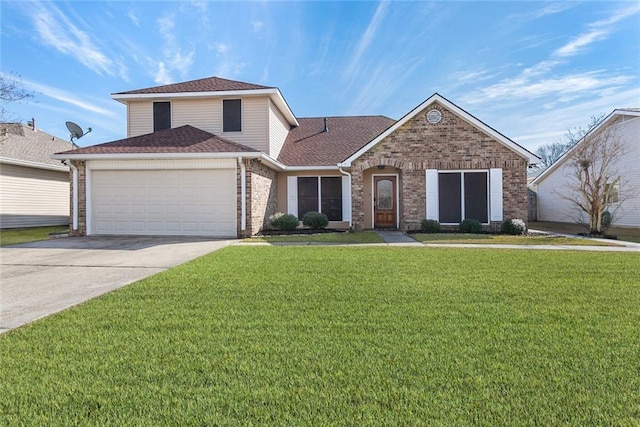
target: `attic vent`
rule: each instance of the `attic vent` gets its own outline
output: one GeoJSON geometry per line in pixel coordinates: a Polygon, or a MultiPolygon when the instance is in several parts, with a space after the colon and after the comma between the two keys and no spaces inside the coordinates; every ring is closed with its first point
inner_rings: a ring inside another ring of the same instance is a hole
{"type": "Polygon", "coordinates": [[[440,122],[442,118],[442,114],[439,110],[435,109],[431,109],[427,114],[427,118],[428,122],[432,124],[436,124],[440,122]]]}

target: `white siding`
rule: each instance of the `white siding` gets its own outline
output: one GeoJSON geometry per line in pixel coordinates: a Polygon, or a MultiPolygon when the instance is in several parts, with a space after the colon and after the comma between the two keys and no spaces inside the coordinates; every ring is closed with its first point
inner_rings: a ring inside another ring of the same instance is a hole
{"type": "Polygon", "coordinates": [[[0,228],[11,228],[56,225],[64,225],[69,223],[70,199],[70,185],[68,172],[60,172],[7,164],[2,164],[0,171],[0,228]]]}
{"type": "Polygon", "coordinates": [[[189,125],[213,133],[221,133],[221,101],[218,99],[180,99],[172,101],[172,127],[179,127],[185,125],[189,125]]]}
{"type": "Polygon", "coordinates": [[[153,131],[153,106],[151,101],[129,101],[127,109],[128,114],[127,135],[129,137],[133,137],[149,133],[153,131]]]}
{"type": "MultiPolygon", "coordinates": [[[[177,99],[171,100],[172,127],[177,127],[185,125],[190,125],[263,152],[268,153],[269,149],[269,97],[242,97],[242,132],[223,132],[222,119],[222,99],[218,98],[198,99],[177,99]]],[[[153,101],[130,101],[128,105],[128,137],[132,137],[153,132],[153,101]]],[[[276,140],[283,139],[278,133],[282,130],[276,130],[276,140]]]]}
{"type": "Polygon", "coordinates": [[[288,123],[275,105],[271,102],[269,102],[269,150],[267,154],[274,158],[277,158],[281,150],[289,131],[290,127],[288,123]]]}
{"type": "Polygon", "coordinates": [[[219,131],[214,133],[233,141],[266,153],[268,152],[268,103],[269,101],[267,97],[257,97],[253,98],[242,98],[242,132],[222,132],[222,111],[220,114],[220,127],[219,131]]]}
{"type": "MultiPolygon", "coordinates": [[[[640,118],[633,118],[627,117],[613,125],[616,129],[615,133],[625,144],[625,155],[613,166],[621,175],[620,196],[623,201],[620,205],[616,204],[611,207],[612,211],[617,208],[614,215],[613,225],[627,227],[640,227],[640,118]]],[[[538,220],[543,221],[565,222],[588,221],[587,217],[581,217],[576,207],[568,201],[562,198],[560,194],[571,195],[568,175],[569,171],[563,163],[537,184],[538,220]]]]}

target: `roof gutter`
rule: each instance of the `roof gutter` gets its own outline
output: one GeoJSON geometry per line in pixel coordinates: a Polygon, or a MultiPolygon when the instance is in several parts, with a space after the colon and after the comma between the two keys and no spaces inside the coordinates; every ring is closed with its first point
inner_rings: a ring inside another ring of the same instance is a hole
{"type": "Polygon", "coordinates": [[[55,171],[68,172],[69,168],[62,166],[52,165],[36,162],[24,160],[14,159],[4,157],[0,157],[0,163],[10,164],[12,165],[30,167],[35,168],[55,171]]]}
{"type": "Polygon", "coordinates": [[[250,158],[256,158],[268,164],[274,169],[282,171],[286,169],[286,166],[262,152],[225,152],[221,153],[121,153],[105,154],[101,153],[87,154],[57,153],[51,158],[63,160],[143,160],[198,159],[225,159],[250,158]]]}

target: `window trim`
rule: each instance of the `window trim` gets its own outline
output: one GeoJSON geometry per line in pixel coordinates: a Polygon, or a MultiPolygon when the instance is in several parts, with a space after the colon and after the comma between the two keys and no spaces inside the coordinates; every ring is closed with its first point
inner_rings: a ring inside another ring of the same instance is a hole
{"type": "MultiPolygon", "coordinates": [[[[439,180],[439,174],[453,173],[457,173],[461,174],[460,184],[461,196],[461,221],[465,220],[465,202],[464,173],[477,173],[481,172],[486,174],[487,194],[486,193],[487,205],[487,222],[481,223],[488,226],[491,222],[491,192],[490,169],[465,169],[463,170],[437,170],[439,180]]],[[[458,223],[440,223],[443,225],[458,225],[458,223]]],[[[440,211],[438,206],[438,216],[440,211]]]]}
{"type": "Polygon", "coordinates": [[[607,198],[606,203],[608,205],[616,204],[620,203],[620,184],[619,180],[615,180],[612,182],[606,182],[605,185],[605,192],[607,189],[607,187],[613,187],[613,188],[607,198]]]}
{"type": "Polygon", "coordinates": [[[221,101],[221,116],[222,134],[238,134],[243,132],[244,128],[243,124],[244,114],[244,102],[243,98],[223,98],[221,101]],[[225,130],[225,126],[224,113],[225,109],[224,104],[225,106],[225,101],[240,101],[240,130],[225,130]]]}

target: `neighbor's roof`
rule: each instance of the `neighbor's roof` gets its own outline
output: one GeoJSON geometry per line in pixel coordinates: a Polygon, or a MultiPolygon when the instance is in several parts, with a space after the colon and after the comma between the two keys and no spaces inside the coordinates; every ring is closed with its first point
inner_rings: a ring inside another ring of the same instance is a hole
{"type": "Polygon", "coordinates": [[[210,77],[184,82],[146,88],[116,93],[112,95],[137,94],[160,94],[173,93],[196,92],[209,92],[232,91],[254,90],[265,89],[275,89],[271,87],[259,85],[215,77],[210,77]]]}
{"type": "Polygon", "coordinates": [[[58,153],[55,154],[57,158],[80,158],[84,155],[135,154],[146,153],[234,153],[255,152],[256,150],[215,135],[189,125],[185,125],[175,128],[167,129],[151,133],[101,144],[58,153]]]}
{"type": "Polygon", "coordinates": [[[246,96],[268,96],[277,107],[286,119],[290,126],[298,126],[297,120],[278,88],[225,79],[214,76],[190,81],[146,88],[122,92],[112,93],[112,98],[123,103],[134,100],[149,100],[161,98],[167,99],[180,98],[196,98],[246,96]]]}
{"type": "Polygon", "coordinates": [[[539,174],[530,184],[535,185],[543,180],[557,169],[568,159],[575,150],[576,147],[602,130],[616,122],[619,117],[624,116],[640,117],[640,108],[620,108],[614,110],[604,118],[581,139],[575,144],[563,153],[554,163],[539,174]]]}
{"type": "Polygon", "coordinates": [[[59,160],[55,160],[51,158],[54,153],[68,149],[75,146],[69,142],[45,132],[38,130],[34,131],[32,127],[19,123],[0,123],[0,161],[7,163],[46,169],[66,171],[68,167],[62,164],[59,160]]]}
{"type": "Polygon", "coordinates": [[[278,161],[288,166],[334,166],[343,161],[386,129],[396,121],[384,116],[348,116],[346,117],[327,117],[327,131],[324,131],[324,122],[325,118],[321,117],[298,119],[300,126],[291,130],[281,150],[278,161]]]}

